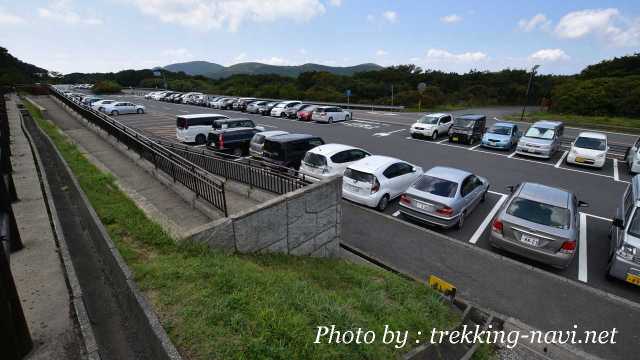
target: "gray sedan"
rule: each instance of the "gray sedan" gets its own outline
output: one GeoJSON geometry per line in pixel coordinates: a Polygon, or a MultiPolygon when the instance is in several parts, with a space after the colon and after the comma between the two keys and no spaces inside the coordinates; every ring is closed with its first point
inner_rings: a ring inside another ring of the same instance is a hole
{"type": "Polygon", "coordinates": [[[488,180],[466,171],[448,167],[434,167],[425,173],[409,187],[407,191],[401,196],[399,204],[399,211],[405,216],[411,219],[432,224],[446,228],[457,227],[462,228],[465,219],[478,204],[485,199],[489,186],[488,180]]]}
{"type": "Polygon", "coordinates": [[[580,222],[579,207],[587,205],[583,202],[579,202],[573,193],[564,190],[534,183],[522,183],[516,188],[511,187],[512,193],[510,197],[501,208],[492,222],[490,241],[491,245],[515,254],[559,268],[565,268],[569,266],[575,254],[579,237],[580,222]]]}

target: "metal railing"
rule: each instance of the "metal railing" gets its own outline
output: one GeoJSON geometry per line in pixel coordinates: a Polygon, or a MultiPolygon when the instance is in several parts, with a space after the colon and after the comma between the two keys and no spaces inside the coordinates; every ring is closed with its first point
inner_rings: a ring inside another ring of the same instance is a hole
{"type": "Polygon", "coordinates": [[[232,180],[247,184],[251,186],[277,194],[282,194],[296,190],[308,185],[312,182],[310,178],[292,169],[279,166],[250,158],[243,158],[221,153],[203,148],[195,148],[190,146],[174,143],[160,139],[156,139],[155,141],[179,155],[213,174],[232,180]]]}
{"type": "Polygon", "coordinates": [[[152,163],[155,167],[171,177],[174,182],[178,182],[192,191],[199,197],[224,213],[225,217],[228,216],[224,185],[225,183],[213,177],[208,171],[170,151],[139,132],[104,114],[68,98],[52,87],[52,94],[76,111],[91,123],[101,128],[130,149],[134,151],[140,156],[152,163]]]}

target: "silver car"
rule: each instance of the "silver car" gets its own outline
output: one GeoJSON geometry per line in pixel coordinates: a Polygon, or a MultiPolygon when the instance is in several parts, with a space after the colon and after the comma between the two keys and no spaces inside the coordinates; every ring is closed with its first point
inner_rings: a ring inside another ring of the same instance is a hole
{"type": "Polygon", "coordinates": [[[549,159],[559,150],[561,143],[561,138],[563,134],[564,126],[562,122],[542,120],[533,124],[520,139],[517,144],[516,153],[520,155],[549,159]]]}
{"type": "Polygon", "coordinates": [[[572,192],[535,183],[522,183],[517,188],[511,187],[512,194],[502,206],[493,220],[491,228],[490,245],[515,254],[559,268],[565,268],[570,265],[576,252],[580,226],[579,207],[587,206],[585,202],[578,201],[572,192]]]}
{"type": "Polygon", "coordinates": [[[405,193],[400,197],[399,210],[404,216],[421,222],[425,222],[447,228],[455,227],[462,228],[465,219],[479,203],[485,200],[489,187],[488,180],[466,171],[448,167],[434,167],[425,173],[409,187],[405,193]]]}

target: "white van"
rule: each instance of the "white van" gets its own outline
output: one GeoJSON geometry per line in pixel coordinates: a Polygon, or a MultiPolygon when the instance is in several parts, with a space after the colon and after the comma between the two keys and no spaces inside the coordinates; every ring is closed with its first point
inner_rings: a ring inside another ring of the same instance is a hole
{"type": "Polygon", "coordinates": [[[195,143],[199,145],[205,144],[208,134],[212,128],[214,120],[227,119],[229,117],[218,114],[189,114],[187,115],[181,115],[177,116],[176,127],[176,134],[177,138],[180,142],[191,143],[195,143]]]}

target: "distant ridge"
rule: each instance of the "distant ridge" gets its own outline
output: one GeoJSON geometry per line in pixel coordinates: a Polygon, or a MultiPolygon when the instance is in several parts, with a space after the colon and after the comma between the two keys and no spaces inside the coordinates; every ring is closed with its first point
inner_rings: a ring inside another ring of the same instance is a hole
{"type": "Polygon", "coordinates": [[[202,75],[213,79],[224,78],[239,74],[252,75],[260,75],[273,74],[291,77],[296,77],[302,73],[316,71],[323,71],[338,75],[352,75],[358,72],[382,70],[383,66],[371,63],[366,63],[353,66],[343,67],[329,66],[310,63],[294,66],[284,66],[272,65],[256,62],[248,62],[236,64],[226,67],[218,64],[205,61],[193,61],[191,62],[177,63],[164,66],[165,69],[174,72],[183,72],[189,75],[202,75]]]}

